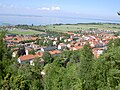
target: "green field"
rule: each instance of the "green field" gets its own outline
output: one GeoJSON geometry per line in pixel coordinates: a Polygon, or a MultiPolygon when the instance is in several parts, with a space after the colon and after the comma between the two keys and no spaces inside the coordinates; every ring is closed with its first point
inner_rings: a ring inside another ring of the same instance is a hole
{"type": "Polygon", "coordinates": [[[18,30],[17,28],[12,30],[8,30],[8,33],[15,34],[31,35],[36,34],[44,34],[45,32],[45,30],[53,31],[62,32],[73,31],[88,30],[115,30],[120,31],[120,24],[73,24],[69,25],[53,25],[39,26],[32,26],[34,27],[28,26],[28,28],[22,29],[21,30],[21,26],[18,30]]]}
{"type": "Polygon", "coordinates": [[[12,31],[8,31],[8,33],[15,34],[19,34],[28,35],[39,34],[43,34],[44,32],[35,31],[33,30],[10,30],[12,31]]]}
{"type": "MultiPolygon", "coordinates": [[[[48,30],[55,31],[65,32],[68,31],[73,31],[86,30],[90,30],[92,28],[96,30],[120,30],[120,25],[109,24],[95,25],[90,24],[92,25],[88,24],[90,25],[81,24],[77,24],[75,25],[49,25],[45,27],[44,28],[48,30]]],[[[43,27],[42,26],[42,28],[43,28],[43,27]]]]}

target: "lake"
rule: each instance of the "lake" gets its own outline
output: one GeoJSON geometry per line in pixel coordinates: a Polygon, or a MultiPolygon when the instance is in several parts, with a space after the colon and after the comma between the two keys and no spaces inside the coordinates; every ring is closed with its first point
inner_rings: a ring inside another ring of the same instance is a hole
{"type": "Polygon", "coordinates": [[[99,23],[120,23],[120,20],[109,20],[101,19],[87,18],[83,18],[75,17],[77,18],[73,17],[60,17],[46,16],[42,16],[28,15],[0,15],[0,25],[5,25],[3,24],[8,23],[14,25],[21,24],[25,24],[32,25],[30,24],[39,25],[40,25],[56,24],[57,22],[57,24],[61,23],[65,24],[69,24],[84,23],[94,23],[92,22],[99,23]]]}

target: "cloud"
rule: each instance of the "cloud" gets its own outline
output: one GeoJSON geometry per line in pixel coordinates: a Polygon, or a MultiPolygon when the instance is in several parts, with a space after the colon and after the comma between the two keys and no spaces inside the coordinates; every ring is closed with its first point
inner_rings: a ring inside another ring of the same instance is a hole
{"type": "Polygon", "coordinates": [[[37,10],[39,10],[50,11],[50,10],[53,11],[59,11],[60,9],[61,8],[57,6],[53,6],[49,8],[50,7],[47,7],[37,8],[37,10]]]}
{"type": "Polygon", "coordinates": [[[17,8],[15,6],[11,4],[12,5],[8,5],[0,3],[0,8],[17,8]]]}
{"type": "Polygon", "coordinates": [[[51,9],[47,7],[43,7],[41,8],[37,8],[37,10],[42,10],[49,11],[51,9]]]}
{"type": "Polygon", "coordinates": [[[56,11],[60,10],[60,7],[56,6],[52,6],[51,9],[51,10],[56,11]]]}

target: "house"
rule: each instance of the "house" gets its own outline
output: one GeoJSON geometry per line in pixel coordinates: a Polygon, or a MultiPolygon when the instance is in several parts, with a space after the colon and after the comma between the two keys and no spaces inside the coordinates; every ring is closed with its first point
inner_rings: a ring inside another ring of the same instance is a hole
{"type": "Polygon", "coordinates": [[[83,48],[83,46],[76,46],[71,49],[75,50],[79,50],[83,48]]]}
{"type": "Polygon", "coordinates": [[[41,51],[45,52],[46,51],[52,51],[57,49],[57,47],[55,46],[51,46],[42,48],[41,47],[41,51]]]}
{"type": "Polygon", "coordinates": [[[36,55],[36,57],[42,57],[43,56],[43,52],[37,52],[36,55]]]}
{"type": "Polygon", "coordinates": [[[34,58],[35,60],[35,56],[31,54],[29,55],[20,56],[18,59],[18,61],[21,65],[22,64],[26,62],[28,62],[30,65],[33,64],[34,58]]]}
{"type": "Polygon", "coordinates": [[[69,48],[74,46],[74,43],[69,43],[71,44],[67,44],[68,49],[69,48]]]}
{"type": "Polygon", "coordinates": [[[58,40],[57,36],[56,38],[55,36],[55,40],[58,40]]]}
{"type": "Polygon", "coordinates": [[[5,37],[5,40],[12,40],[14,38],[11,36],[9,37],[5,37]]]}
{"type": "Polygon", "coordinates": [[[66,44],[62,43],[61,42],[58,46],[59,51],[60,50],[66,48],[66,44]]]}
{"type": "Polygon", "coordinates": [[[40,50],[41,49],[39,45],[33,44],[31,44],[31,47],[35,50],[40,50]]]}
{"type": "Polygon", "coordinates": [[[36,55],[31,54],[27,55],[21,56],[18,58],[18,62],[21,64],[25,63],[29,63],[30,65],[34,65],[33,61],[34,61],[35,58],[40,58],[40,62],[44,64],[43,62],[45,61],[41,58],[43,54],[41,51],[41,53],[37,53],[36,55]]]}
{"type": "Polygon", "coordinates": [[[103,55],[104,49],[104,48],[95,48],[92,50],[95,57],[98,58],[102,53],[103,55]]]}
{"type": "Polygon", "coordinates": [[[82,42],[77,42],[76,41],[75,46],[79,46],[82,45],[82,42]]]}
{"type": "Polygon", "coordinates": [[[59,41],[53,41],[53,45],[57,45],[57,42],[59,41]]]}
{"type": "Polygon", "coordinates": [[[15,51],[12,53],[12,57],[16,57],[17,53],[17,51],[15,51]]]}
{"type": "Polygon", "coordinates": [[[61,40],[65,37],[63,36],[61,36],[60,39],[61,40]]]}
{"type": "Polygon", "coordinates": [[[62,52],[58,50],[53,50],[55,51],[50,51],[48,52],[52,55],[60,55],[62,52]]]}

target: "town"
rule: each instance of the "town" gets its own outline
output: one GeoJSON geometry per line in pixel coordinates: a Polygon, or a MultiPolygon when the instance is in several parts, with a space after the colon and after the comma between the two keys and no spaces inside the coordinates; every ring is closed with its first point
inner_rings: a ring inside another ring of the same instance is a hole
{"type": "MultiPolygon", "coordinates": [[[[107,51],[107,46],[110,40],[118,38],[120,38],[119,33],[119,31],[113,30],[95,30],[95,28],[89,28],[92,30],[88,30],[72,31],[61,32],[53,31],[45,31],[43,30],[44,33],[40,34],[33,35],[27,34],[28,35],[16,34],[10,34],[6,35],[5,39],[7,42],[7,47],[9,47],[12,49],[13,53],[12,52],[12,57],[16,57],[18,54],[18,62],[21,64],[25,63],[23,62],[27,62],[32,65],[35,58],[40,58],[40,61],[44,63],[46,61],[42,58],[45,52],[48,52],[52,57],[57,56],[59,57],[62,53],[64,51],[72,51],[79,50],[83,48],[85,44],[89,43],[91,47],[95,58],[98,58],[106,49],[107,51]],[[118,33],[118,35],[115,34],[118,33]]],[[[29,30],[26,28],[23,28],[26,26],[19,25],[19,29],[15,27],[4,27],[6,30],[11,31],[17,29],[20,31],[21,30],[24,34],[24,30],[26,29],[29,30]]]]}
{"type": "Polygon", "coordinates": [[[98,89],[103,90],[109,90],[108,88],[115,90],[119,90],[119,74],[120,76],[119,68],[120,64],[119,60],[120,52],[119,54],[120,48],[120,30],[119,24],[97,23],[80,23],[78,24],[58,24],[50,25],[42,26],[44,25],[37,26],[33,25],[25,25],[5,26],[1,26],[0,39],[0,69],[1,67],[0,76],[1,74],[0,81],[0,88],[3,88],[3,90],[17,89],[28,90],[94,90],[98,89]]]}

